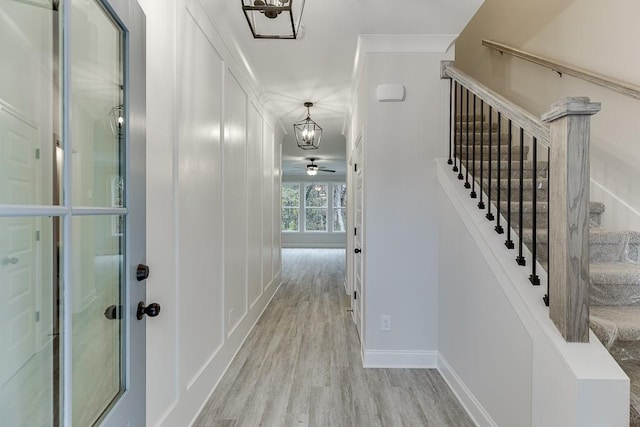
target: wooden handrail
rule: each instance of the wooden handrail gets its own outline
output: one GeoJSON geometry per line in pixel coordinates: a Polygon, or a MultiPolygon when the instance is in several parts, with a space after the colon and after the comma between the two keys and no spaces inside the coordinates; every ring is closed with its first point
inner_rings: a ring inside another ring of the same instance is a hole
{"type": "Polygon", "coordinates": [[[513,47],[489,40],[482,40],[482,45],[489,48],[496,50],[502,54],[508,54],[545,67],[550,69],[560,74],[566,74],[609,89],[636,99],[640,99],[640,88],[631,84],[624,82],[599,74],[588,71],[578,67],[526,52],[513,47]]]}
{"type": "Polygon", "coordinates": [[[521,128],[530,135],[536,137],[539,143],[548,147],[550,139],[549,125],[545,123],[540,119],[497,93],[488,88],[473,78],[451,65],[447,64],[443,64],[443,77],[452,79],[458,82],[468,89],[478,97],[483,100],[495,110],[499,112],[506,118],[511,120],[513,124],[521,128]]]}

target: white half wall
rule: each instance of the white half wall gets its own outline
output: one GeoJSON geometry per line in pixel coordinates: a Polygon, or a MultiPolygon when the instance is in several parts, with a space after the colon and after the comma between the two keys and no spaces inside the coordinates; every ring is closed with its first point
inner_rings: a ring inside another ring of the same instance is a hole
{"type": "Polygon", "coordinates": [[[159,302],[162,307],[161,315],[147,322],[147,426],[187,426],[192,423],[281,282],[280,232],[273,225],[279,214],[280,170],[280,143],[282,137],[256,96],[243,69],[236,63],[197,1],[185,0],[151,1],[140,0],[147,17],[147,103],[148,107],[147,148],[147,211],[148,261],[151,272],[148,282],[148,302],[159,302]]]}
{"type": "Polygon", "coordinates": [[[530,269],[516,265],[514,252],[504,247],[504,235],[496,234],[491,223],[477,207],[477,201],[471,198],[444,159],[438,161],[438,176],[441,187],[436,198],[439,212],[439,317],[438,326],[439,369],[468,411],[480,426],[629,426],[629,380],[592,332],[589,343],[566,343],[549,318],[542,298],[546,291],[546,278],[542,277],[542,286],[532,286],[528,279],[530,269]]]}

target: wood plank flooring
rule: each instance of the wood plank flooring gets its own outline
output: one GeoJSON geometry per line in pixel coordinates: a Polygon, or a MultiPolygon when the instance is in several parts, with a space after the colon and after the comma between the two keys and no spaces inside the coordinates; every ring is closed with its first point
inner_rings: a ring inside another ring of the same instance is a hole
{"type": "Polygon", "coordinates": [[[437,370],[401,369],[362,369],[359,339],[348,309],[350,302],[343,285],[345,251],[336,249],[283,249],[283,284],[240,350],[212,396],[193,425],[197,427],[281,426],[474,426],[437,370]]]}

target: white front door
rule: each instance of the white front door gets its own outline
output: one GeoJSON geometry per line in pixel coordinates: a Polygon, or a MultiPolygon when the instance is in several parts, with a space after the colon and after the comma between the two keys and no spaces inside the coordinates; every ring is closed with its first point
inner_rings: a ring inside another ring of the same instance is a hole
{"type": "Polygon", "coordinates": [[[146,240],[145,213],[145,16],[135,0],[20,0],[0,2],[0,56],[7,67],[0,68],[0,297],[0,424],[15,426],[145,426],[145,316],[136,316],[140,302],[145,307],[145,280],[136,276],[137,265],[145,262],[146,240]]]}
{"type": "Polygon", "coordinates": [[[354,294],[352,300],[352,307],[354,315],[354,321],[362,343],[363,339],[362,334],[363,287],[363,274],[364,270],[363,265],[363,238],[364,234],[363,221],[363,197],[364,193],[363,189],[362,144],[361,137],[356,143],[354,150],[353,163],[354,195],[353,194],[354,212],[354,222],[355,232],[353,245],[354,249],[352,266],[353,264],[354,294]]]}

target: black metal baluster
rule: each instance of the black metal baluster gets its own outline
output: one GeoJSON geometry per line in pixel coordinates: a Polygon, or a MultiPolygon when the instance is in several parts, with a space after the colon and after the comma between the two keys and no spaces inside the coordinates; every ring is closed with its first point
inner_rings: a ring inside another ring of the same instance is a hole
{"type": "Polygon", "coordinates": [[[465,181],[464,188],[470,188],[469,177],[469,147],[470,143],[469,132],[469,89],[466,89],[466,116],[467,120],[466,125],[466,152],[465,175],[465,181]]]}
{"type": "Polygon", "coordinates": [[[498,125],[497,128],[498,138],[497,161],[497,197],[496,210],[497,208],[496,219],[497,223],[494,229],[499,234],[503,234],[504,230],[500,223],[501,211],[501,165],[502,161],[501,156],[501,141],[502,137],[501,132],[501,125],[502,121],[500,112],[498,112],[497,121],[498,125]]]}
{"type": "Polygon", "coordinates": [[[510,119],[508,122],[508,149],[507,172],[507,238],[505,242],[506,247],[510,249],[514,249],[514,244],[511,238],[511,211],[512,189],[512,153],[512,122],[510,119]]]}
{"type": "Polygon", "coordinates": [[[519,169],[520,173],[519,180],[519,234],[518,238],[519,242],[519,252],[516,258],[517,263],[522,266],[526,265],[526,261],[523,255],[523,233],[524,211],[524,203],[523,199],[524,195],[523,191],[524,183],[524,129],[520,127],[520,144],[519,169]]]}
{"type": "Polygon", "coordinates": [[[533,205],[532,240],[532,273],[529,278],[532,285],[540,286],[540,280],[536,272],[537,250],[537,173],[538,169],[537,156],[537,141],[536,137],[532,137],[532,147],[533,177],[532,201],[533,205]]]}
{"type": "Polygon", "coordinates": [[[470,194],[470,198],[476,198],[477,196],[475,189],[476,167],[476,151],[477,147],[476,130],[476,95],[474,92],[473,99],[473,142],[472,147],[473,151],[472,160],[472,167],[471,182],[472,190],[470,194]]]}
{"type": "Polygon", "coordinates": [[[460,83],[459,87],[460,87],[459,93],[460,91],[459,104],[460,117],[459,136],[459,143],[460,141],[458,153],[459,159],[459,166],[457,178],[461,180],[465,179],[462,173],[462,157],[463,135],[463,94],[464,88],[460,83]]]}
{"type": "Polygon", "coordinates": [[[454,143],[453,138],[454,140],[454,133],[452,130],[453,126],[454,128],[453,115],[454,102],[453,99],[454,95],[453,94],[453,79],[450,79],[450,97],[449,102],[450,100],[449,111],[450,109],[449,126],[450,124],[449,131],[450,142],[449,145],[449,157],[447,162],[449,165],[453,164],[452,155],[452,146],[454,143]]]}
{"type": "Polygon", "coordinates": [[[488,211],[485,217],[492,222],[494,220],[494,216],[491,211],[491,199],[492,177],[492,123],[492,108],[493,107],[489,106],[489,118],[488,122],[489,130],[489,155],[488,174],[487,205],[488,211]]]}
{"type": "Polygon", "coordinates": [[[551,237],[549,233],[550,227],[549,228],[550,216],[550,195],[550,190],[549,186],[551,170],[550,153],[550,147],[547,147],[547,167],[546,171],[547,185],[547,225],[547,291],[543,299],[544,303],[548,308],[550,301],[550,295],[549,291],[550,283],[550,248],[550,243],[551,237]]]}
{"type": "Polygon", "coordinates": [[[480,200],[478,204],[478,209],[484,209],[485,205],[483,199],[483,190],[484,164],[483,166],[484,158],[484,102],[481,98],[480,103],[480,118],[481,122],[480,127],[480,177],[479,182],[480,200]]]}

